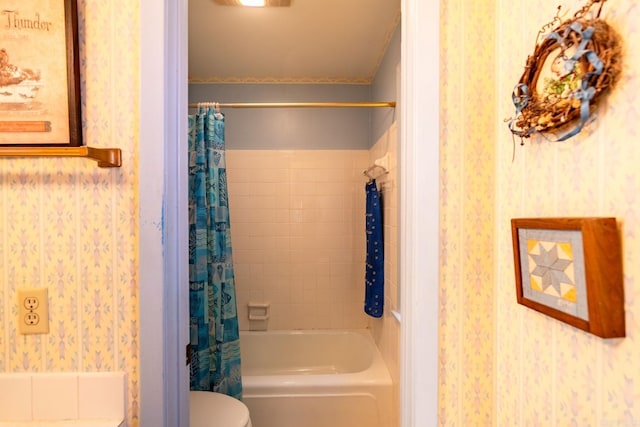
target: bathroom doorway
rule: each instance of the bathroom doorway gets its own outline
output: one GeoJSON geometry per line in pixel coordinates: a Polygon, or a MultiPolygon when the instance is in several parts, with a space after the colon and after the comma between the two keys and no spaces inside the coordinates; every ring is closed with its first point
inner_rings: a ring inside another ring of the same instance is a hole
{"type": "MultiPolygon", "coordinates": [[[[179,171],[179,159],[167,155],[175,151],[175,141],[186,137],[181,135],[186,114],[186,69],[182,64],[174,74],[176,60],[185,60],[186,22],[185,5],[166,0],[164,10],[158,9],[151,0],[141,0],[141,25],[144,36],[141,41],[143,86],[141,103],[142,113],[140,153],[145,162],[159,157],[165,171],[142,166],[140,188],[151,189],[165,178],[165,184],[160,198],[141,193],[141,249],[162,241],[163,232],[154,221],[159,220],[164,232],[164,255],[156,249],[140,258],[140,300],[158,293],[157,283],[164,283],[162,308],[141,306],[141,354],[145,364],[141,366],[141,425],[187,425],[171,421],[188,419],[183,369],[185,336],[175,332],[172,326],[183,313],[186,297],[177,284],[184,272],[184,261],[178,249],[185,244],[179,234],[172,234],[166,229],[181,230],[180,213],[162,214],[162,206],[174,207],[180,204],[180,190],[184,183],[179,171]],[[165,153],[159,154],[158,146],[148,139],[165,141],[165,153]],[[157,39],[166,40],[163,52],[157,58],[157,39]],[[158,258],[165,264],[164,272],[157,272],[158,258]],[[157,96],[157,86],[164,87],[164,96],[157,96]],[[157,123],[165,123],[159,130],[157,123]]],[[[403,299],[402,340],[402,426],[435,425],[437,413],[437,292],[438,143],[438,105],[431,100],[438,99],[438,69],[429,65],[438,63],[439,5],[423,5],[419,0],[404,0],[403,4],[402,137],[403,152],[402,227],[403,233],[401,274],[403,299]],[[434,220],[424,220],[426,212],[434,220]]]]}

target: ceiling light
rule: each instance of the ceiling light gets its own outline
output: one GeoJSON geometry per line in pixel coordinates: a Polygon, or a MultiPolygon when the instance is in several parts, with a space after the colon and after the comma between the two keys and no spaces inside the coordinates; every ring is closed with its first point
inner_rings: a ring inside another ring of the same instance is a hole
{"type": "Polygon", "coordinates": [[[291,0],[213,0],[217,3],[221,5],[239,6],[262,7],[269,7],[290,6],[291,0]]]}

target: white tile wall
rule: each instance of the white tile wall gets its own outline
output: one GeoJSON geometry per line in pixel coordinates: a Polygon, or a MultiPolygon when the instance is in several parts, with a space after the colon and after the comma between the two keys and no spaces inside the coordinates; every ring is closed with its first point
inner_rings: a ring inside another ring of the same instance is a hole
{"type": "Polygon", "coordinates": [[[84,373],[78,376],[78,419],[85,419],[100,418],[107,419],[117,419],[124,415],[124,399],[125,391],[124,374],[100,373],[84,373]]]}
{"type": "Polygon", "coordinates": [[[399,296],[399,282],[398,278],[399,252],[398,246],[399,232],[398,214],[399,210],[399,180],[398,157],[398,133],[397,122],[394,122],[370,150],[370,163],[388,153],[389,157],[389,173],[381,176],[376,180],[380,190],[383,206],[385,265],[385,309],[384,316],[380,319],[369,319],[369,326],[386,363],[394,383],[393,393],[394,407],[394,425],[398,425],[399,421],[400,379],[400,362],[399,358],[400,338],[400,325],[398,320],[390,313],[401,310],[401,302],[399,296]]]}
{"type": "Polygon", "coordinates": [[[394,420],[399,419],[399,353],[400,325],[390,312],[400,309],[398,281],[398,203],[399,187],[398,162],[398,130],[395,122],[370,151],[317,151],[227,150],[227,160],[232,232],[240,329],[249,330],[247,303],[251,301],[271,303],[268,329],[357,328],[370,327],[395,382],[394,395],[394,420]],[[390,173],[377,179],[384,203],[385,239],[385,316],[381,319],[372,319],[363,314],[365,241],[364,235],[365,181],[362,171],[387,152],[390,156],[390,173]]]}
{"type": "Polygon", "coordinates": [[[77,374],[45,374],[41,374],[32,376],[32,412],[34,420],[55,420],[78,419],[78,378],[77,374]]]}
{"type": "Polygon", "coordinates": [[[268,329],[366,328],[367,320],[363,312],[364,241],[364,185],[366,180],[361,171],[368,166],[369,152],[363,150],[227,150],[227,160],[231,223],[240,329],[249,329],[247,302],[252,301],[271,302],[271,317],[268,323],[268,329]]]}
{"type": "Polygon", "coordinates": [[[32,409],[31,405],[32,387],[30,374],[13,374],[9,375],[0,375],[0,420],[7,420],[24,421],[32,419],[32,409]]]}
{"type": "Polygon", "coordinates": [[[74,373],[0,374],[0,426],[9,421],[17,422],[71,420],[113,420],[120,424],[124,418],[125,373],[74,373]]]}

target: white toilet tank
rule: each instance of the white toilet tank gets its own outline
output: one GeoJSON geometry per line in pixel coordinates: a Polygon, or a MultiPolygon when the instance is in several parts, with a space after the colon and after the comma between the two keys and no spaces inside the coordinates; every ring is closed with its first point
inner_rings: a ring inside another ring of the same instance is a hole
{"type": "Polygon", "coordinates": [[[191,391],[189,396],[190,406],[190,427],[251,427],[251,422],[248,409],[245,404],[236,399],[224,394],[204,391],[191,391]]]}

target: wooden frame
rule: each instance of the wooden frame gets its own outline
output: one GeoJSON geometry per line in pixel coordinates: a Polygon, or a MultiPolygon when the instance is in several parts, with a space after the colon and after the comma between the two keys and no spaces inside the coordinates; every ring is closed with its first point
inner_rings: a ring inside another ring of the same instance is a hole
{"type": "Polygon", "coordinates": [[[0,13],[0,146],[28,146],[77,147],[82,146],[82,136],[78,42],[77,0],[3,0],[3,9],[0,13]]]}
{"type": "Polygon", "coordinates": [[[621,244],[615,218],[522,218],[511,220],[517,299],[518,303],[583,330],[604,338],[625,337],[624,299],[621,244]]]}

